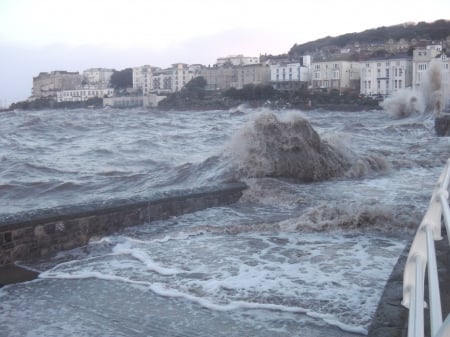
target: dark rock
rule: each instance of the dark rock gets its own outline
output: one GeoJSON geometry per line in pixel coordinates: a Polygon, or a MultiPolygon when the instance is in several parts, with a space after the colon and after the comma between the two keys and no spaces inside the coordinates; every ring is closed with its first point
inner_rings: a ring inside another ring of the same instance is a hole
{"type": "Polygon", "coordinates": [[[450,114],[444,114],[435,118],[435,130],[437,135],[441,137],[443,136],[447,137],[450,136],[450,114]]]}

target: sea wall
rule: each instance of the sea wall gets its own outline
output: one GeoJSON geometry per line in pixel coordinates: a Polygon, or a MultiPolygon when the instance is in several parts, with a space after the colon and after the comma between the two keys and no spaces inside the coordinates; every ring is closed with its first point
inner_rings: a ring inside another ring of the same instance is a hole
{"type": "Polygon", "coordinates": [[[166,193],[147,198],[137,198],[100,202],[26,212],[17,214],[0,216],[0,267],[21,260],[25,260],[47,256],[62,250],[67,250],[87,244],[92,237],[106,235],[117,231],[123,228],[200,210],[207,208],[229,204],[238,201],[246,187],[242,182],[223,185],[166,193]]]}

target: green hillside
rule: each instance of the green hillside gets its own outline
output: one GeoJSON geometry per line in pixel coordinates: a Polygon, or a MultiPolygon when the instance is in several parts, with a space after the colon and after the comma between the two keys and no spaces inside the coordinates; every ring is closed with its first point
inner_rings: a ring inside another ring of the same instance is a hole
{"type": "Polygon", "coordinates": [[[416,23],[408,23],[385,27],[381,27],[367,30],[357,33],[349,33],[334,37],[328,36],[324,38],[298,45],[294,45],[289,52],[289,56],[294,57],[316,52],[324,49],[341,48],[359,43],[361,46],[366,45],[384,43],[391,39],[398,41],[401,39],[408,41],[416,40],[438,41],[446,40],[450,35],[450,20],[439,20],[431,23],[422,22],[416,23]]]}

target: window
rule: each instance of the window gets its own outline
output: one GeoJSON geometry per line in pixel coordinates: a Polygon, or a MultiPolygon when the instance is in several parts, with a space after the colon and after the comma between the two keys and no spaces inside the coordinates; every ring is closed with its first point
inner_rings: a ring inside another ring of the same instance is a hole
{"type": "Polygon", "coordinates": [[[389,69],[386,69],[386,77],[389,77],[389,69]]]}
{"type": "Polygon", "coordinates": [[[399,68],[399,75],[400,77],[403,76],[403,69],[401,68],[399,68]]]}
{"type": "Polygon", "coordinates": [[[398,86],[400,87],[398,88],[402,88],[402,80],[399,80],[398,86]]]}
{"type": "Polygon", "coordinates": [[[339,75],[339,71],[333,71],[333,79],[339,79],[340,78],[339,75]]]}
{"type": "Polygon", "coordinates": [[[427,64],[425,63],[420,64],[418,66],[418,70],[421,71],[426,71],[427,69],[427,64]]]}

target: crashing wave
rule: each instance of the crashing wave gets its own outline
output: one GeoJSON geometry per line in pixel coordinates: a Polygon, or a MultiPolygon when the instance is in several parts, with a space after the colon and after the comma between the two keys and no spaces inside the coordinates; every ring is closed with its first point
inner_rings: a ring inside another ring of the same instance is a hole
{"type": "Polygon", "coordinates": [[[414,89],[408,88],[398,91],[391,96],[385,99],[380,105],[389,114],[391,118],[398,119],[406,118],[412,116],[433,114],[436,116],[440,115],[445,108],[447,97],[444,95],[442,77],[442,71],[440,66],[437,62],[432,62],[429,69],[426,73],[419,87],[414,89]]]}
{"type": "Polygon", "coordinates": [[[417,220],[420,216],[420,210],[416,207],[412,205],[400,205],[396,207],[381,204],[376,200],[360,202],[337,201],[333,202],[326,202],[308,209],[295,221],[290,220],[286,222],[292,227],[294,222],[297,229],[306,230],[319,231],[368,229],[374,229],[386,231],[395,230],[401,230],[413,233],[417,226],[417,220]]]}
{"type": "Polygon", "coordinates": [[[337,148],[321,138],[308,121],[297,114],[291,114],[284,117],[277,117],[273,112],[265,112],[246,125],[236,134],[232,140],[230,149],[238,178],[282,177],[291,178],[306,182],[320,181],[338,177],[359,177],[365,175],[369,172],[387,168],[384,159],[374,157],[360,158],[346,148],[337,148]]]}

